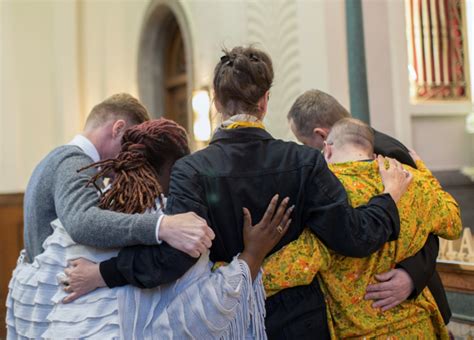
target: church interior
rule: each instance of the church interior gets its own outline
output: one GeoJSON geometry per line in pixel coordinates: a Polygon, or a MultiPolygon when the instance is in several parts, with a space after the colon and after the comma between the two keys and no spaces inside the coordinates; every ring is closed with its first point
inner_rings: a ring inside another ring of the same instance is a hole
{"type": "MultiPolygon", "coordinates": [[[[456,339],[474,339],[474,158],[474,0],[257,0],[1,0],[0,5],[0,220],[0,318],[3,325],[8,284],[19,253],[23,247],[23,197],[28,180],[36,164],[52,149],[71,140],[83,127],[88,113],[95,104],[114,93],[127,92],[141,99],[153,118],[164,117],[175,120],[188,130],[193,151],[203,148],[210,142],[213,130],[220,125],[213,102],[212,81],[213,68],[223,49],[239,45],[253,45],[271,53],[275,74],[265,125],[274,138],[296,141],[287,123],[287,114],[294,100],[307,89],[320,89],[337,98],[355,117],[365,121],[378,130],[396,138],[417,152],[445,188],[460,204],[464,230],[461,239],[454,241],[441,240],[437,268],[446,289],[453,315],[449,327],[456,339]]],[[[0,338],[5,337],[5,326],[0,328],[0,338]]]]}

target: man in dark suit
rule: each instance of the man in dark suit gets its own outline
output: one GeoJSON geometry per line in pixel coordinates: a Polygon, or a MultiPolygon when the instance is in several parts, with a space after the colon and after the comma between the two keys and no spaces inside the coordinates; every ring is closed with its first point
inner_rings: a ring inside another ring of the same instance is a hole
{"type": "MultiPolygon", "coordinates": [[[[378,284],[370,285],[367,289],[366,299],[375,300],[373,306],[385,310],[392,308],[407,299],[416,298],[427,285],[437,303],[446,324],[448,323],[451,315],[445,292],[438,274],[435,269],[439,246],[438,237],[430,235],[425,245],[416,255],[401,262],[391,271],[377,275],[378,284]]],[[[352,116],[333,96],[318,90],[309,90],[298,97],[288,113],[288,119],[292,132],[301,143],[314,148],[321,149],[332,126],[341,119],[352,116]]],[[[416,164],[410,156],[407,148],[400,142],[392,137],[374,129],[375,138],[374,153],[394,158],[403,163],[416,168],[416,164]]]]}

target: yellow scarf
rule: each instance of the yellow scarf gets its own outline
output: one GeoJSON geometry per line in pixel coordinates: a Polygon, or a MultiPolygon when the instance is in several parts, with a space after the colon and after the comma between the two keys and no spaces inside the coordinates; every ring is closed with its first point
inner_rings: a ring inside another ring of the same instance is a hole
{"type": "Polygon", "coordinates": [[[255,122],[241,121],[237,121],[225,127],[225,129],[247,128],[249,127],[265,129],[265,127],[263,123],[259,121],[255,122]]]}
{"type": "Polygon", "coordinates": [[[222,128],[225,129],[250,128],[248,127],[254,128],[258,128],[265,129],[265,127],[261,120],[260,120],[254,116],[245,114],[239,114],[234,116],[233,116],[222,124],[222,128]]]}

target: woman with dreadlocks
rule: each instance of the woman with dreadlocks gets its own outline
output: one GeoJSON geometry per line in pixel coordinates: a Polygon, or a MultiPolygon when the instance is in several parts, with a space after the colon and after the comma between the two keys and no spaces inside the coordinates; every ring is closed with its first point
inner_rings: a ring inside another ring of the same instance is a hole
{"type": "MultiPolygon", "coordinates": [[[[195,265],[177,282],[145,291],[129,285],[112,289],[100,288],[68,304],[61,303],[66,294],[57,281],[68,261],[81,257],[97,263],[117,255],[118,249],[99,249],[77,244],[72,240],[59,220],[51,222],[55,232],[44,242],[45,251],[36,257],[32,265],[16,272],[17,280],[12,283],[11,291],[26,289],[29,280],[40,280],[46,283],[37,291],[32,291],[27,301],[17,304],[12,293],[9,311],[17,324],[21,322],[21,315],[32,315],[43,325],[48,321],[41,336],[47,338],[79,338],[102,337],[108,339],[150,339],[157,336],[161,339],[182,338],[223,338],[243,339],[249,330],[254,338],[264,338],[264,293],[259,272],[262,260],[280,239],[289,226],[291,209],[286,209],[288,200],[284,200],[277,208],[278,197],[274,197],[260,223],[252,227],[250,212],[244,208],[244,227],[245,249],[228,264],[213,270],[208,253],[203,254],[195,265]],[[51,301],[55,304],[51,312],[40,308],[45,301],[51,301]]],[[[163,209],[166,203],[171,168],[176,160],[189,153],[186,131],[173,121],[161,118],[132,127],[125,132],[122,142],[122,150],[116,158],[95,163],[79,171],[92,167],[99,168],[98,173],[90,179],[88,185],[94,185],[100,193],[100,208],[126,213],[141,213],[163,209]],[[109,188],[102,190],[100,184],[105,176],[113,178],[109,188]]],[[[163,258],[167,258],[169,265],[166,270],[173,272],[173,257],[181,255],[179,251],[164,243],[160,245],[163,258]]],[[[17,334],[9,333],[9,338],[23,338],[17,334]]]]}

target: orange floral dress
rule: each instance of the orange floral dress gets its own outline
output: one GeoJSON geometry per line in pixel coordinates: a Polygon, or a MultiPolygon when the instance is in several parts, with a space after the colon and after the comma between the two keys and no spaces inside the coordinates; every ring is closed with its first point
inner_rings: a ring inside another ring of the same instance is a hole
{"type": "MultiPolygon", "coordinates": [[[[398,240],[387,243],[379,250],[367,258],[352,258],[339,255],[330,250],[307,228],[299,238],[266,259],[264,266],[264,284],[268,297],[285,288],[309,284],[317,273],[320,284],[326,298],[329,328],[333,338],[379,338],[388,339],[407,338],[428,339],[443,338],[448,339],[448,333],[433,297],[427,287],[416,299],[406,301],[386,312],[371,307],[372,301],[364,300],[367,285],[377,283],[373,275],[389,271],[397,263],[417,253],[424,245],[430,232],[444,238],[453,239],[459,238],[462,228],[458,205],[451,195],[443,191],[439,183],[421,161],[417,162],[418,170],[406,167],[414,176],[413,181],[397,205],[401,221],[400,234],[398,240]]],[[[371,162],[350,162],[329,165],[331,169],[346,188],[350,202],[355,207],[365,204],[374,196],[383,192],[383,186],[376,161],[371,162]]]]}

